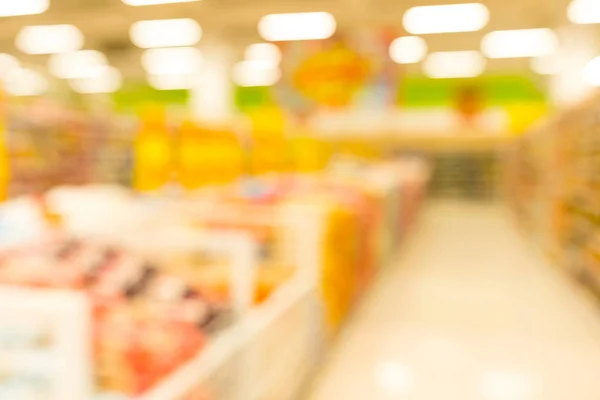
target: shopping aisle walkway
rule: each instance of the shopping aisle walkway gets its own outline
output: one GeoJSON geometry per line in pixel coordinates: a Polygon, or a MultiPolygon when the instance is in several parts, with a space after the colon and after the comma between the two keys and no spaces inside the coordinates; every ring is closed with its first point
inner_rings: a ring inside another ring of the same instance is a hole
{"type": "Polygon", "coordinates": [[[382,279],[358,312],[352,324],[343,335],[317,381],[312,400],[600,400],[600,311],[561,273],[545,264],[543,258],[531,250],[516,230],[508,213],[499,206],[444,202],[429,205],[416,230],[401,251],[401,257],[382,279]]]}

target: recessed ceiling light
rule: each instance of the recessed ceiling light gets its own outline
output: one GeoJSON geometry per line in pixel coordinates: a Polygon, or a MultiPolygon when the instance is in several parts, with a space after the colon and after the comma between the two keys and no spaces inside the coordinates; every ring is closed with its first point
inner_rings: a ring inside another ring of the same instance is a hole
{"type": "Polygon", "coordinates": [[[420,6],[414,7],[406,11],[403,18],[403,24],[406,30],[413,34],[424,34],[443,33],[466,32],[478,31],[485,27],[489,20],[489,12],[486,6],[480,3],[466,3],[464,4],[436,5],[430,6],[420,6]]]}
{"type": "Polygon", "coordinates": [[[271,86],[277,83],[281,76],[281,72],[279,68],[266,65],[262,62],[250,61],[241,61],[234,66],[232,74],[234,82],[239,86],[246,87],[252,87],[271,86]]]}
{"type": "Polygon", "coordinates": [[[198,74],[178,74],[176,75],[148,75],[147,79],[150,85],[154,88],[158,90],[188,90],[194,88],[198,83],[198,74]]]}
{"type": "Polygon", "coordinates": [[[105,55],[99,51],[91,50],[83,50],[79,51],[51,55],[49,62],[49,69],[52,74],[59,78],[66,79],[84,78],[96,74],[98,68],[102,68],[108,65],[108,61],[105,55]]]}
{"type": "Polygon", "coordinates": [[[86,94],[101,93],[112,93],[120,89],[122,82],[122,77],[119,70],[110,66],[106,66],[95,70],[96,74],[87,77],[70,80],[71,87],[77,92],[86,94]]]}
{"type": "Polygon", "coordinates": [[[485,59],[479,51],[456,51],[454,52],[442,52],[432,53],[428,56],[423,65],[424,71],[430,78],[465,78],[478,76],[484,71],[486,63],[485,59]]]}
{"type": "Polygon", "coordinates": [[[544,56],[531,58],[530,62],[530,66],[533,71],[541,75],[551,75],[556,74],[562,71],[565,65],[563,58],[561,57],[559,53],[554,53],[544,56]]]}
{"type": "Polygon", "coordinates": [[[399,64],[407,64],[416,63],[422,60],[425,56],[427,52],[427,45],[424,39],[415,36],[397,37],[391,44],[389,50],[390,59],[399,64]]]}
{"type": "Polygon", "coordinates": [[[309,12],[305,13],[272,14],[264,16],[260,21],[258,26],[260,35],[266,40],[271,41],[283,41],[314,40],[327,39],[335,33],[337,26],[335,18],[330,13],[324,12],[309,12]]]}
{"type": "Polygon", "coordinates": [[[32,15],[44,13],[48,9],[50,4],[50,0],[4,0],[0,2],[0,17],[20,16],[27,15],[32,15]]]}
{"type": "Polygon", "coordinates": [[[278,46],[272,43],[257,43],[247,46],[245,53],[245,60],[258,62],[262,62],[269,66],[275,67],[279,65],[281,61],[282,57],[281,51],[278,46]]]}
{"type": "Polygon", "coordinates": [[[585,67],[583,73],[583,78],[586,83],[592,86],[600,86],[600,57],[596,57],[589,62],[585,67]]]}
{"type": "Polygon", "coordinates": [[[198,43],[202,36],[202,30],[198,22],[190,18],[184,18],[182,19],[152,20],[144,21],[139,21],[133,24],[130,30],[130,38],[135,45],[141,48],[176,47],[179,46],[192,46],[198,43]]]}
{"type": "Polygon", "coordinates": [[[83,45],[84,40],[83,35],[79,29],[72,25],[65,24],[61,25],[53,25],[27,26],[21,29],[17,37],[16,42],[17,48],[28,54],[45,54],[62,53],[79,50],[83,45]]]}
{"type": "Polygon", "coordinates": [[[537,29],[509,30],[494,31],[487,34],[482,41],[482,50],[485,55],[490,58],[504,58],[535,57],[542,56],[554,53],[558,48],[558,40],[555,33],[551,29],[545,28],[537,29]]]}
{"type": "Polygon", "coordinates": [[[0,53],[0,77],[4,78],[4,77],[10,70],[14,69],[19,68],[20,64],[18,60],[13,56],[5,53],[0,53]]]}
{"type": "Polygon", "coordinates": [[[45,77],[36,71],[24,68],[15,68],[10,70],[5,78],[4,87],[8,93],[14,96],[36,96],[45,93],[48,89],[48,83],[45,77]]]}
{"type": "Polygon", "coordinates": [[[600,23],[600,3],[596,0],[573,0],[568,7],[567,14],[570,21],[577,24],[589,24],[600,23]]]}
{"type": "Polygon", "coordinates": [[[131,6],[140,6],[159,5],[164,4],[183,3],[199,1],[200,0],[122,0],[124,4],[131,6]]]}
{"type": "Polygon", "coordinates": [[[147,73],[154,75],[175,75],[195,73],[200,69],[202,61],[202,54],[198,49],[191,47],[177,47],[175,48],[164,48],[150,49],[145,51],[142,57],[142,64],[147,73]]]}

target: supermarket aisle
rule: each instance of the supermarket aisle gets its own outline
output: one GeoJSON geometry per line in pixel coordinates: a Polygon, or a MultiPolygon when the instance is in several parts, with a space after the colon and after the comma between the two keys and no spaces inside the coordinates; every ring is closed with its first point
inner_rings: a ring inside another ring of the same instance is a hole
{"type": "Polygon", "coordinates": [[[546,265],[543,259],[533,251],[515,230],[510,215],[499,206],[444,202],[430,204],[413,236],[402,250],[401,258],[389,271],[358,313],[354,323],[343,336],[318,380],[311,400],[385,400],[389,399],[410,400],[600,400],[600,314],[562,274],[546,265]]]}

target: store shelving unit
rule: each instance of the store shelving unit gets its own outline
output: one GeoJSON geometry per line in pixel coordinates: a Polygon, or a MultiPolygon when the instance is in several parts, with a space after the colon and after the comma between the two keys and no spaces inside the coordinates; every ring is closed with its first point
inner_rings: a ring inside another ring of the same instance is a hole
{"type": "MultiPolygon", "coordinates": [[[[220,231],[198,233],[178,226],[164,227],[159,234],[144,238],[128,236],[116,237],[114,242],[131,249],[160,246],[160,252],[174,252],[191,249],[225,256],[231,260],[230,279],[231,303],[237,317],[234,323],[217,334],[197,355],[138,398],[142,400],[178,400],[194,394],[198,391],[211,393],[211,399],[257,399],[274,396],[279,399],[292,398],[311,371],[321,353],[317,350],[325,341],[324,319],[317,278],[322,232],[320,209],[301,205],[291,205],[281,210],[277,219],[286,229],[287,244],[298,267],[296,275],[281,287],[263,304],[254,307],[254,277],[257,266],[258,249],[252,237],[244,233],[220,231]],[[286,348],[286,357],[282,357],[281,348],[286,348]]],[[[34,289],[17,289],[0,287],[0,314],[3,318],[2,327],[10,325],[10,315],[24,316],[34,323],[39,322],[41,315],[50,322],[49,334],[53,339],[51,348],[41,350],[33,356],[31,351],[22,352],[0,351],[0,364],[22,377],[35,373],[40,367],[40,361],[51,355],[54,360],[50,365],[61,365],[56,370],[46,371],[53,391],[46,397],[52,400],[88,400],[93,398],[93,365],[91,351],[91,320],[89,299],[82,293],[68,291],[60,292],[34,289]]]]}
{"type": "Polygon", "coordinates": [[[600,186],[598,178],[600,171],[600,96],[596,95],[537,127],[529,134],[524,136],[514,148],[511,159],[512,169],[509,179],[512,203],[520,220],[538,245],[558,264],[570,272],[595,292],[600,293],[600,186]]]}
{"type": "Polygon", "coordinates": [[[423,132],[419,133],[405,132],[375,132],[366,137],[360,136],[344,138],[342,134],[331,133],[328,139],[337,147],[341,149],[369,148],[369,153],[378,154],[386,154],[392,151],[403,154],[421,154],[431,159],[434,169],[430,185],[430,194],[436,197],[454,197],[481,200],[495,199],[503,195],[501,190],[504,160],[507,151],[518,137],[510,134],[494,135],[483,132],[463,131],[465,132],[423,132]]]}
{"type": "Polygon", "coordinates": [[[67,291],[23,289],[11,287],[0,287],[0,334],[2,338],[0,346],[0,397],[21,395],[25,398],[43,398],[73,400],[91,399],[92,394],[92,352],[90,339],[91,335],[91,309],[87,299],[83,294],[67,291]]]}
{"type": "Polygon", "coordinates": [[[495,152],[488,152],[462,153],[445,153],[433,155],[435,166],[431,184],[431,194],[438,197],[456,197],[472,199],[491,199],[496,197],[499,184],[500,155],[495,152]]]}
{"type": "MultiPolygon", "coordinates": [[[[216,261],[221,272],[228,270],[227,295],[228,324],[210,332],[205,346],[134,399],[142,400],[261,400],[266,398],[293,400],[315,370],[351,309],[380,268],[388,262],[401,235],[409,229],[429,174],[420,161],[363,170],[358,177],[369,180],[368,190],[356,176],[317,179],[309,175],[292,182],[298,191],[278,201],[225,201],[232,192],[224,192],[221,197],[211,197],[212,192],[176,198],[150,195],[143,198],[113,187],[61,187],[46,194],[46,204],[51,211],[61,215],[62,233],[81,242],[99,243],[156,263],[158,269],[164,260],[166,271],[181,254],[199,255],[216,261]],[[263,268],[275,268],[292,266],[293,274],[273,283],[267,295],[258,300],[260,274],[263,268]],[[273,254],[281,253],[285,256],[274,261],[264,255],[273,250],[270,239],[274,231],[277,238],[273,254]]],[[[88,314],[97,310],[89,303],[97,298],[74,291],[64,293],[71,306],[89,313],[80,317],[70,312],[70,324],[64,324],[76,338],[65,342],[65,352],[79,356],[65,370],[77,370],[82,376],[69,375],[69,380],[78,379],[82,386],[68,385],[72,393],[48,394],[48,400],[92,400],[95,387],[93,354],[80,347],[94,345],[92,329],[94,319],[88,314]]],[[[36,370],[27,352],[21,359],[5,351],[2,360],[23,376],[36,370]]],[[[1,302],[5,296],[15,296],[10,288],[0,288],[0,315],[14,309],[10,301],[1,302]]],[[[22,293],[39,303],[45,301],[47,290],[29,289],[22,293]]],[[[21,314],[36,321],[37,315],[34,306],[23,308],[21,314]]],[[[40,353],[36,365],[46,358],[46,353],[40,353]]],[[[59,386],[61,376],[53,384],[59,386]]]]}

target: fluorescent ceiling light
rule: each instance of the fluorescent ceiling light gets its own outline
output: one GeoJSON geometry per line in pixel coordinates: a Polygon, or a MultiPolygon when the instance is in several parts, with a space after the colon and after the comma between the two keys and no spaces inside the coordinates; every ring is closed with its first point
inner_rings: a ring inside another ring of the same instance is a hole
{"type": "Polygon", "coordinates": [[[130,30],[130,37],[132,41],[137,47],[144,48],[171,47],[184,46],[192,46],[198,43],[202,36],[202,30],[199,24],[194,20],[187,17],[182,19],[153,20],[145,21],[140,21],[133,24],[130,30]]]}
{"type": "Polygon", "coordinates": [[[84,40],[83,35],[79,29],[72,25],[62,25],[26,26],[19,33],[16,40],[17,48],[28,54],[45,54],[62,53],[79,50],[83,45],[84,40]]]}
{"type": "Polygon", "coordinates": [[[482,41],[482,50],[485,55],[490,58],[504,58],[535,57],[542,56],[554,53],[558,48],[558,40],[555,34],[551,29],[545,28],[537,29],[511,30],[494,31],[487,34],[482,41]]]}
{"type": "Polygon", "coordinates": [[[13,56],[5,53],[0,53],[0,77],[4,78],[9,72],[10,70],[14,69],[19,68],[20,64],[18,60],[13,56]]]}
{"type": "Polygon", "coordinates": [[[0,3],[0,17],[4,17],[17,16],[41,14],[48,10],[50,4],[50,0],[2,0],[0,3]]]}
{"type": "Polygon", "coordinates": [[[249,61],[260,62],[265,63],[267,66],[276,67],[280,64],[282,57],[281,51],[277,45],[270,43],[257,43],[247,46],[245,53],[245,60],[249,61]]]}
{"type": "Polygon", "coordinates": [[[70,80],[71,87],[77,92],[86,94],[99,93],[111,93],[117,91],[121,87],[122,81],[122,77],[119,70],[110,66],[106,66],[96,69],[96,74],[82,78],[70,80]]]}
{"type": "Polygon", "coordinates": [[[559,53],[553,53],[549,55],[531,58],[530,62],[530,66],[533,71],[541,75],[553,75],[559,73],[565,67],[565,63],[563,59],[559,53]]]}
{"type": "Polygon", "coordinates": [[[154,88],[158,90],[188,90],[193,88],[197,86],[198,80],[198,74],[179,74],[177,75],[148,75],[147,79],[150,85],[154,88]]]}
{"type": "Polygon", "coordinates": [[[489,20],[489,12],[486,6],[480,3],[466,3],[464,4],[438,5],[430,6],[420,6],[414,7],[406,11],[403,18],[403,24],[406,30],[413,34],[449,33],[458,32],[471,32],[480,30],[486,26],[489,20]]]}
{"type": "Polygon", "coordinates": [[[397,37],[391,44],[389,50],[389,55],[393,61],[399,64],[407,64],[416,63],[422,60],[425,56],[427,52],[427,45],[424,39],[415,36],[397,37]]]}
{"type": "Polygon", "coordinates": [[[166,4],[181,3],[194,2],[199,0],[122,0],[124,4],[131,6],[144,6],[155,5],[166,4]]]}
{"type": "Polygon", "coordinates": [[[52,74],[59,78],[68,79],[83,78],[96,75],[98,68],[102,68],[108,65],[108,61],[105,55],[99,51],[91,50],[83,50],[74,52],[55,54],[50,57],[49,64],[49,69],[52,74]]]}
{"type": "Polygon", "coordinates": [[[36,96],[45,93],[48,89],[48,83],[44,76],[36,71],[30,69],[20,68],[14,68],[6,75],[4,85],[5,90],[10,94],[14,96],[36,96]]]}
{"type": "Polygon", "coordinates": [[[268,66],[261,62],[249,61],[238,62],[234,67],[232,72],[234,82],[239,86],[246,87],[250,87],[271,86],[277,83],[281,77],[281,73],[280,69],[276,67],[268,66]]]}
{"type": "Polygon", "coordinates": [[[430,54],[425,61],[423,66],[425,74],[432,78],[461,78],[474,77],[479,75],[484,71],[486,63],[485,58],[477,51],[457,51],[453,52],[439,52],[430,54]]]}
{"type": "Polygon", "coordinates": [[[600,23],[600,3],[596,0],[573,0],[568,7],[567,13],[570,21],[576,24],[589,24],[600,23]]]}
{"type": "Polygon", "coordinates": [[[175,75],[195,73],[199,70],[202,62],[202,54],[198,49],[191,47],[177,47],[175,48],[164,48],[150,49],[145,51],[142,57],[142,64],[147,73],[154,75],[175,75]]]}
{"type": "Polygon", "coordinates": [[[600,57],[596,57],[588,63],[584,69],[583,74],[583,78],[586,83],[593,86],[600,86],[600,57]]]}
{"type": "Polygon", "coordinates": [[[335,18],[330,13],[324,12],[309,12],[306,13],[271,14],[265,16],[260,20],[258,28],[260,34],[265,40],[272,41],[318,40],[330,38],[335,32],[337,27],[335,18]]]}

